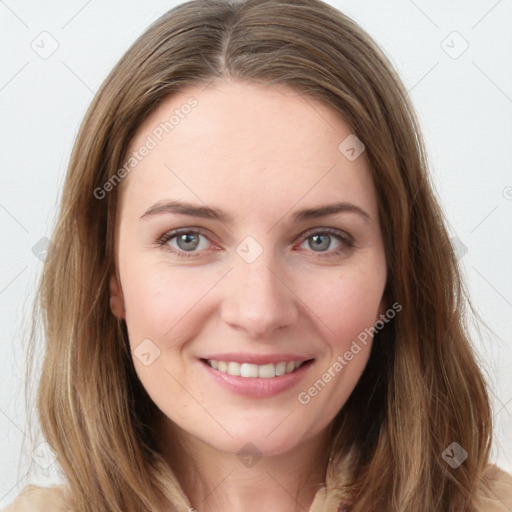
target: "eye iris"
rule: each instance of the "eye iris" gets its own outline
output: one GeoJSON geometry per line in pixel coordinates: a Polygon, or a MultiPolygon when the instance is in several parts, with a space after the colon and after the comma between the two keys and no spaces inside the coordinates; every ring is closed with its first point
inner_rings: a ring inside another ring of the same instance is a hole
{"type": "MultiPolygon", "coordinates": [[[[199,238],[198,234],[194,233],[184,233],[182,234],[176,235],[178,247],[182,250],[187,251],[192,251],[198,247],[199,243],[199,238]]],[[[309,245],[314,249],[325,250],[329,248],[331,237],[327,234],[317,234],[309,237],[309,245]]]]}
{"type": "Polygon", "coordinates": [[[329,235],[319,234],[318,235],[314,235],[310,237],[310,239],[314,240],[314,245],[311,247],[315,247],[321,249],[326,249],[329,247],[330,239],[329,235]]]}
{"type": "Polygon", "coordinates": [[[196,248],[199,242],[198,240],[198,236],[195,234],[186,233],[184,234],[178,235],[177,240],[178,246],[183,250],[187,251],[192,250],[196,248]],[[192,246],[186,244],[190,244],[191,240],[192,238],[192,246]],[[182,245],[182,242],[185,243],[185,246],[182,245]]]}

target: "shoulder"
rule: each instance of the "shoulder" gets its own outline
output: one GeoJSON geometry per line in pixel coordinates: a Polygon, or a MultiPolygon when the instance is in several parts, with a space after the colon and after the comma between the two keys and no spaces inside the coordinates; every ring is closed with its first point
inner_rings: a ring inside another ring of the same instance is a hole
{"type": "Polygon", "coordinates": [[[42,487],[34,485],[28,485],[23,488],[10,505],[1,512],[70,512],[66,505],[65,498],[65,485],[56,485],[49,487],[42,487]]]}
{"type": "Polygon", "coordinates": [[[483,472],[478,489],[477,497],[478,503],[478,510],[484,512],[509,512],[512,508],[512,476],[494,465],[488,465],[483,472]]]}

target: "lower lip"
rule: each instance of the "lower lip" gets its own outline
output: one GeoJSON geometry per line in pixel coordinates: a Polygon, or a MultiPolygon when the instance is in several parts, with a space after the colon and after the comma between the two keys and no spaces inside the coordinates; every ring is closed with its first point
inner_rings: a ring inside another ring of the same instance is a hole
{"type": "Polygon", "coordinates": [[[201,365],[215,381],[230,391],[238,395],[260,398],[272,397],[293,387],[301,380],[312,365],[314,360],[310,361],[291,373],[271,378],[247,377],[234,376],[214,369],[205,361],[201,360],[201,365]]]}

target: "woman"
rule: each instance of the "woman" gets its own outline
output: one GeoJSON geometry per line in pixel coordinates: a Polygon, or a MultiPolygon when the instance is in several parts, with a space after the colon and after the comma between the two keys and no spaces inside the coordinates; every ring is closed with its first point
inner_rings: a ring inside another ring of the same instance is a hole
{"type": "Polygon", "coordinates": [[[465,294],[440,210],[431,188],[418,125],[403,85],[379,48],[352,20],[318,0],[250,0],[238,3],[198,0],[178,6],[159,19],[136,41],[103,84],[85,118],[73,150],[57,224],[39,292],[48,342],[37,401],[43,431],[65,473],[66,486],[50,488],[26,487],[7,510],[139,511],[300,510],[319,511],[506,511],[512,508],[512,477],[488,463],[492,424],[486,387],[469,342],[464,323],[465,294]]]}

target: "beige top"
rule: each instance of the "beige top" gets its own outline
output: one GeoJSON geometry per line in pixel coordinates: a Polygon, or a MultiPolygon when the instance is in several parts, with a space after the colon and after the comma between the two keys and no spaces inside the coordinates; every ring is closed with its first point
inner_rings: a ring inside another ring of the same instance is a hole
{"type": "MultiPolygon", "coordinates": [[[[484,484],[480,486],[478,510],[482,512],[512,512],[512,476],[493,465],[489,465],[483,475],[484,484]]],[[[15,499],[3,512],[69,512],[64,502],[64,486],[54,486],[46,488],[33,485],[26,485],[15,499]]],[[[340,502],[339,492],[333,484],[329,484],[318,490],[309,512],[344,512],[345,508],[340,502]]]]}

